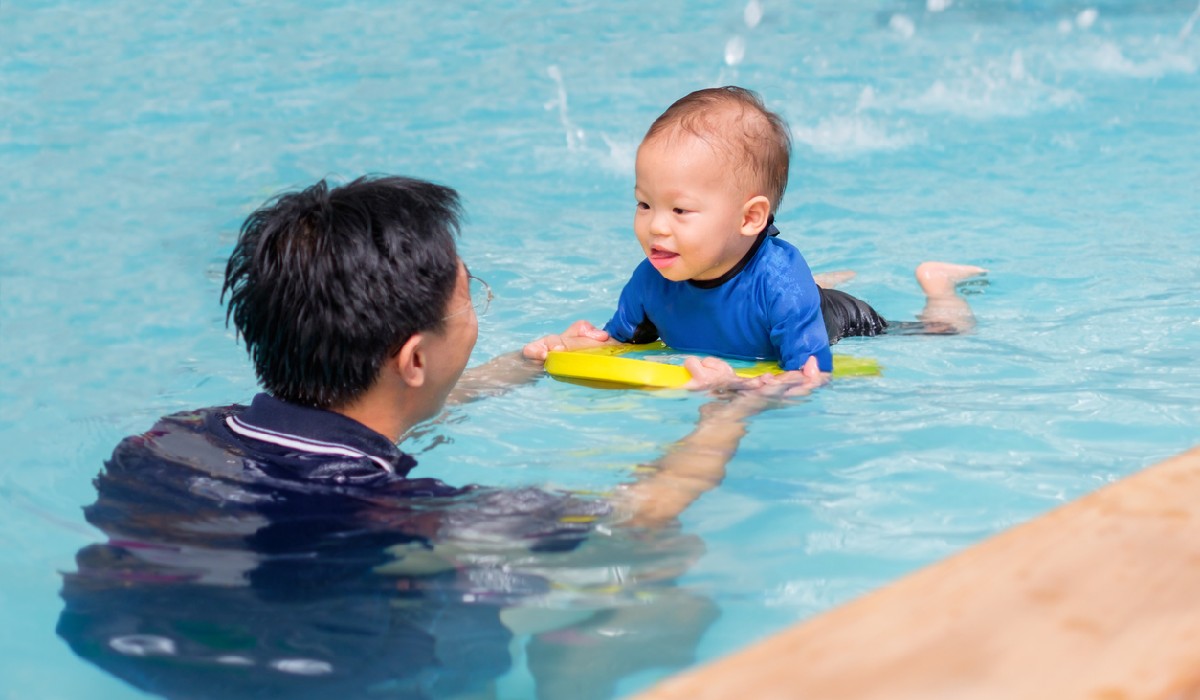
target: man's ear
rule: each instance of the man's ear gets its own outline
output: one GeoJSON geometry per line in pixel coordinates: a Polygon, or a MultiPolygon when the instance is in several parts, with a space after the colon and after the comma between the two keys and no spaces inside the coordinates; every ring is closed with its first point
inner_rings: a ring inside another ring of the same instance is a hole
{"type": "Polygon", "coordinates": [[[747,200],[743,207],[743,221],[739,232],[745,236],[757,236],[766,226],[771,213],[771,207],[769,199],[761,194],[747,200]]]}
{"type": "Polygon", "coordinates": [[[427,350],[424,346],[425,338],[422,333],[415,333],[403,344],[401,348],[390,360],[394,367],[401,382],[412,388],[420,387],[424,384],[427,365],[427,350]]]}

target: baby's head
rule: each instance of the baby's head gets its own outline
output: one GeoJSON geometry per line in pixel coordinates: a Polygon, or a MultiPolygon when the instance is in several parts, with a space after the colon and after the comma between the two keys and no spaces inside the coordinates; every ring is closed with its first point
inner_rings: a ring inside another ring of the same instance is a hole
{"type": "Polygon", "coordinates": [[[755,92],[736,86],[726,86],[695,91],[676,101],[651,125],[642,141],[642,145],[662,139],[699,138],[727,163],[732,189],[749,196],[762,195],[770,200],[772,214],[777,212],[787,186],[791,145],[789,130],[783,119],[767,108],[755,92]]]}
{"type": "Polygon", "coordinates": [[[739,266],[777,209],[787,185],[790,138],[783,120],[765,108],[755,93],[735,86],[696,91],[677,101],[651,125],[637,152],[635,195],[638,203],[633,228],[651,264],[668,280],[716,281],[739,266]]]}

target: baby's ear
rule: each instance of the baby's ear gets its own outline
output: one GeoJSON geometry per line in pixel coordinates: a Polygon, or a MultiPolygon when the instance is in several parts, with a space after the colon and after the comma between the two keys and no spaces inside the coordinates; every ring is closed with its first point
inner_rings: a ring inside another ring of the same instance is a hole
{"type": "Polygon", "coordinates": [[[743,207],[743,220],[740,233],[746,236],[757,236],[766,226],[771,213],[771,205],[767,197],[760,195],[748,199],[743,207]]]}

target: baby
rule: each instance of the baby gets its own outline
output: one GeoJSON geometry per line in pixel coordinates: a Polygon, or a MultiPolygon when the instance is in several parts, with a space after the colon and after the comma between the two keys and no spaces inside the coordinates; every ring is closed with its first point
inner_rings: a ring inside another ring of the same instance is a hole
{"type": "MultiPolygon", "coordinates": [[[[820,287],[799,250],[779,237],[773,221],[787,185],[791,142],[786,124],[751,91],[732,86],[695,91],[672,104],[651,126],[637,151],[634,231],[646,255],[623,290],[615,313],[601,331],[585,321],[575,322],[566,332],[538,339],[524,348],[525,357],[543,361],[550,350],[577,349],[608,343],[646,343],[660,338],[674,350],[750,360],[775,359],[784,370],[832,371],[831,344],[847,336],[874,335],[896,326],[928,333],[956,333],[971,327],[974,319],[965,301],[955,293],[958,281],[986,272],[980,267],[932,262],[922,263],[915,273],[928,301],[918,323],[889,324],[866,303],[840,291],[820,287]]],[[[846,274],[833,273],[826,286],[846,274]]]]}

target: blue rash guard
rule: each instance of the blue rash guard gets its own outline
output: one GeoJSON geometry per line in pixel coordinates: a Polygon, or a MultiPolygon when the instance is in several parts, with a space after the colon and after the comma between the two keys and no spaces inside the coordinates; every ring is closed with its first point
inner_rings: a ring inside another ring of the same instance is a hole
{"type": "Polygon", "coordinates": [[[811,355],[816,357],[821,371],[833,371],[830,344],[821,309],[821,295],[805,259],[793,245],[777,238],[778,230],[771,224],[759,236],[751,250],[734,268],[718,279],[675,282],[666,279],[645,259],[636,269],[621,294],[616,312],[603,329],[620,342],[646,343],[660,338],[669,346],[682,352],[709,354],[745,360],[777,360],[785,370],[799,370],[811,355]]]}

